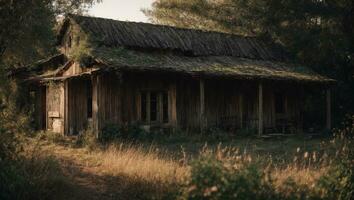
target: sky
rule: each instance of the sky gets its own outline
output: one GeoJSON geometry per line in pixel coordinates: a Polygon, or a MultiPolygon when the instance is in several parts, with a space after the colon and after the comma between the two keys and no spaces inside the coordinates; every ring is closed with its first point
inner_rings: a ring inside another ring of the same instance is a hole
{"type": "Polygon", "coordinates": [[[113,19],[125,21],[148,22],[148,19],[141,11],[142,8],[150,8],[154,0],[103,0],[103,2],[95,5],[89,10],[89,15],[100,17],[113,19]]]}

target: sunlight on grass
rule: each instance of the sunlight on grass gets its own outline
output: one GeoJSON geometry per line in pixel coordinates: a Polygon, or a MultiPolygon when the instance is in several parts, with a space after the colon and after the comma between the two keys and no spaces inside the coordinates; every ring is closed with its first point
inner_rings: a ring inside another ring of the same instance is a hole
{"type": "Polygon", "coordinates": [[[117,175],[124,174],[129,176],[141,178],[149,181],[156,182],[156,181],[168,183],[181,182],[182,178],[188,174],[188,168],[170,159],[165,159],[168,157],[160,152],[158,148],[152,146],[146,150],[142,147],[125,144],[122,143],[109,146],[107,150],[101,151],[97,153],[94,153],[94,156],[102,161],[102,169],[107,173],[111,175],[117,175]]]}

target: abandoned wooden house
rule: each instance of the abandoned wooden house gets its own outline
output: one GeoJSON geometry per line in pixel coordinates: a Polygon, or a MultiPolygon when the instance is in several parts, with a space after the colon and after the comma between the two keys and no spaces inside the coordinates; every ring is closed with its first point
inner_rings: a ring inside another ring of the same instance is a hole
{"type": "Polygon", "coordinates": [[[236,132],[242,129],[252,129],[261,134],[269,132],[299,132],[304,131],[305,97],[314,91],[321,91],[323,95],[324,127],[330,128],[331,118],[331,105],[330,88],[335,81],[329,78],[322,76],[299,64],[291,63],[282,49],[254,37],[245,37],[229,34],[186,29],[142,23],[125,22],[106,19],[73,15],[68,15],[59,31],[57,43],[60,53],[41,61],[21,72],[30,86],[35,99],[37,122],[39,128],[69,135],[76,134],[90,125],[97,133],[108,124],[124,124],[137,123],[147,129],[163,129],[176,128],[188,131],[198,131],[213,127],[219,127],[236,132]]]}

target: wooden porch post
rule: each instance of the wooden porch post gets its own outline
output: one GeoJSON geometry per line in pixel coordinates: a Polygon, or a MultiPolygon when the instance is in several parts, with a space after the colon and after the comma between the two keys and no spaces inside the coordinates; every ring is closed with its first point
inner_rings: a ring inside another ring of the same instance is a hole
{"type": "Polygon", "coordinates": [[[258,90],[258,133],[260,137],[263,133],[263,87],[262,83],[259,83],[258,90]]]}
{"type": "Polygon", "coordinates": [[[177,89],[176,82],[174,82],[170,85],[169,92],[169,103],[170,107],[169,105],[170,112],[169,110],[170,117],[169,117],[171,124],[174,128],[177,128],[177,105],[176,101],[177,89]]]}
{"type": "Polygon", "coordinates": [[[92,111],[93,128],[96,133],[96,136],[98,139],[99,135],[100,126],[99,105],[99,86],[100,88],[99,81],[99,75],[95,75],[91,77],[92,83],[92,90],[93,88],[92,95],[92,111]]]}
{"type": "Polygon", "coordinates": [[[240,127],[242,130],[243,126],[243,98],[242,94],[239,94],[239,111],[240,119],[239,117],[240,121],[240,127]]]}
{"type": "Polygon", "coordinates": [[[202,79],[200,79],[200,108],[200,128],[201,134],[204,130],[205,126],[205,118],[204,120],[205,116],[205,93],[204,80],[202,79]]]}
{"type": "Polygon", "coordinates": [[[63,101],[64,107],[64,135],[68,135],[70,134],[69,131],[69,106],[68,108],[69,104],[69,80],[65,80],[64,83],[64,103],[63,101]]]}
{"type": "Polygon", "coordinates": [[[331,128],[331,92],[329,88],[326,91],[326,128],[330,130],[331,128]]]}

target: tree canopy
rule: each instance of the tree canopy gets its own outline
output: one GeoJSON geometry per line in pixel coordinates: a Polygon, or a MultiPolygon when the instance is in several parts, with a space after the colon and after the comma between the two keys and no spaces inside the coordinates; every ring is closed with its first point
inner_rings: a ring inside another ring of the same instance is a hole
{"type": "Polygon", "coordinates": [[[52,53],[54,44],[54,30],[58,17],[67,13],[79,13],[83,12],[93,4],[96,2],[100,2],[102,0],[33,0],[29,1],[17,0],[0,0],[0,28],[0,61],[3,65],[10,66],[20,66],[30,62],[46,55],[52,53]]]}

